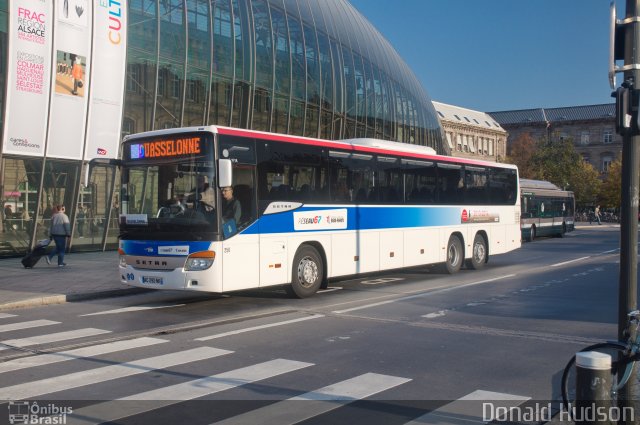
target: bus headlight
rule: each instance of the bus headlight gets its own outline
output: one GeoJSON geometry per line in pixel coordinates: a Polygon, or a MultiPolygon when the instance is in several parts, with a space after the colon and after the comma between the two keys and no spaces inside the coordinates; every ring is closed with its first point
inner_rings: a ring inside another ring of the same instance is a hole
{"type": "Polygon", "coordinates": [[[192,254],[188,256],[185,265],[185,271],[198,271],[205,270],[209,268],[213,265],[215,258],[215,251],[203,251],[192,254]]]}
{"type": "Polygon", "coordinates": [[[123,250],[119,248],[118,250],[119,256],[119,266],[123,268],[126,268],[127,266],[126,258],[124,250],[123,250]]]}

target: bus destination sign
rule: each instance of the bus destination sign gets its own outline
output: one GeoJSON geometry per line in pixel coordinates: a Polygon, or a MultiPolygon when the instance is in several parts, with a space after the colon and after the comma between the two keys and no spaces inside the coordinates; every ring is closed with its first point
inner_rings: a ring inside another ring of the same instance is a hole
{"type": "Polygon", "coordinates": [[[168,158],[192,155],[199,155],[203,153],[202,139],[198,136],[184,138],[172,139],[164,138],[166,139],[147,141],[139,143],[134,143],[130,145],[130,156],[131,160],[155,158],[168,158]]]}

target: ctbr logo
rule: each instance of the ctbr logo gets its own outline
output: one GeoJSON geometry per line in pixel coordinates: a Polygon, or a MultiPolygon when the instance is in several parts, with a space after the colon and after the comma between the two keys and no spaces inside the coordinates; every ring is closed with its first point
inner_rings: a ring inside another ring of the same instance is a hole
{"type": "Polygon", "coordinates": [[[100,155],[105,155],[107,154],[107,150],[102,148],[97,148],[97,154],[100,155]]]}

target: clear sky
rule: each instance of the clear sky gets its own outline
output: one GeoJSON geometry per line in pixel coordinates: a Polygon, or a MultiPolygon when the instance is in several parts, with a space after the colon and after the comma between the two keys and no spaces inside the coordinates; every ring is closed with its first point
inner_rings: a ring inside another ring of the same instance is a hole
{"type": "MultiPolygon", "coordinates": [[[[417,76],[433,100],[485,112],[543,107],[547,108],[608,103],[614,102],[608,80],[610,0],[349,0],[391,43],[417,76]]],[[[625,17],[625,0],[617,0],[617,16],[625,17]]],[[[621,81],[620,73],[617,78],[618,86],[621,81]]]]}

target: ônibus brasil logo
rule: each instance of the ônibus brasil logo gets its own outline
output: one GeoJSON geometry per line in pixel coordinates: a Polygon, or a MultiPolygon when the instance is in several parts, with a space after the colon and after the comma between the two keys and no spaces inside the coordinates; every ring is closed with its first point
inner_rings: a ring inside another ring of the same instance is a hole
{"type": "Polygon", "coordinates": [[[8,405],[9,422],[11,425],[18,424],[66,424],[67,416],[73,413],[72,407],[66,406],[60,406],[53,403],[49,403],[41,405],[36,402],[22,401],[10,401],[8,405]]]}

